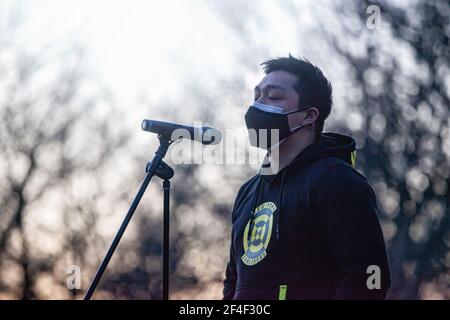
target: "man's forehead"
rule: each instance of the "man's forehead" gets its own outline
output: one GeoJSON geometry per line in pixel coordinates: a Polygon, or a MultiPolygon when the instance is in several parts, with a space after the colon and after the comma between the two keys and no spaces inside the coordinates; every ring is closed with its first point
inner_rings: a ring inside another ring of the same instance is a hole
{"type": "Polygon", "coordinates": [[[278,70],[280,71],[274,71],[267,74],[255,88],[256,89],[262,89],[266,87],[271,88],[283,89],[287,90],[292,88],[296,81],[296,77],[290,73],[289,72],[278,70]]]}

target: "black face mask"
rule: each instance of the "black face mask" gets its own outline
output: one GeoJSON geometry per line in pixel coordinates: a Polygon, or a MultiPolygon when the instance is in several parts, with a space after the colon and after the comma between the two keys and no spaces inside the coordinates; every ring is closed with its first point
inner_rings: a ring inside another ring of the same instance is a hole
{"type": "Polygon", "coordinates": [[[260,148],[269,149],[273,145],[284,139],[291,134],[303,128],[306,125],[302,125],[291,129],[288,122],[288,115],[294,113],[302,111],[308,108],[304,108],[287,112],[283,112],[282,108],[263,104],[256,102],[252,105],[251,105],[246,113],[245,118],[247,129],[249,130],[250,144],[260,148]],[[276,139],[276,134],[274,134],[273,130],[278,130],[278,139],[276,139]]]}

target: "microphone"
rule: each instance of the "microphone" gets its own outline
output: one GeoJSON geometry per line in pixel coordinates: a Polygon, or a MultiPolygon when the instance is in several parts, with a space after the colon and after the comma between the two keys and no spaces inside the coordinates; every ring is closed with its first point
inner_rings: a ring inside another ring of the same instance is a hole
{"type": "Polygon", "coordinates": [[[206,145],[213,144],[217,144],[221,142],[222,136],[220,131],[214,128],[208,127],[195,127],[178,124],[167,122],[152,120],[144,119],[141,125],[142,130],[158,134],[160,136],[164,137],[169,140],[174,141],[180,139],[188,139],[196,141],[206,145]]]}

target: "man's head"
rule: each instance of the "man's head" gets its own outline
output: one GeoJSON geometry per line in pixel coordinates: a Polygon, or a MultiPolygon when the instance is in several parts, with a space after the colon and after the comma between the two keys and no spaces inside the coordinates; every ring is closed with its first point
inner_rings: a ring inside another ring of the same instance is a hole
{"type": "Polygon", "coordinates": [[[332,89],[331,84],[318,67],[313,65],[309,61],[295,58],[290,55],[287,57],[277,58],[264,61],[262,65],[266,75],[262,80],[255,88],[255,101],[265,104],[282,107],[285,112],[306,108],[303,112],[290,114],[288,118],[290,126],[294,127],[306,120],[310,129],[314,130],[317,135],[321,133],[324,125],[324,121],[330,113],[332,104],[332,89]]]}

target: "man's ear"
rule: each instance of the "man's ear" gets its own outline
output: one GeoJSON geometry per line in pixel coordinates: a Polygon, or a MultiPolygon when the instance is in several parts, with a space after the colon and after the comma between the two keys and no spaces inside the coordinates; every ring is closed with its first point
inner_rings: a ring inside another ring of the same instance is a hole
{"type": "Polygon", "coordinates": [[[312,124],[316,122],[320,114],[319,110],[317,108],[313,107],[310,107],[306,112],[305,118],[304,119],[308,121],[305,121],[305,124],[312,124]]]}

